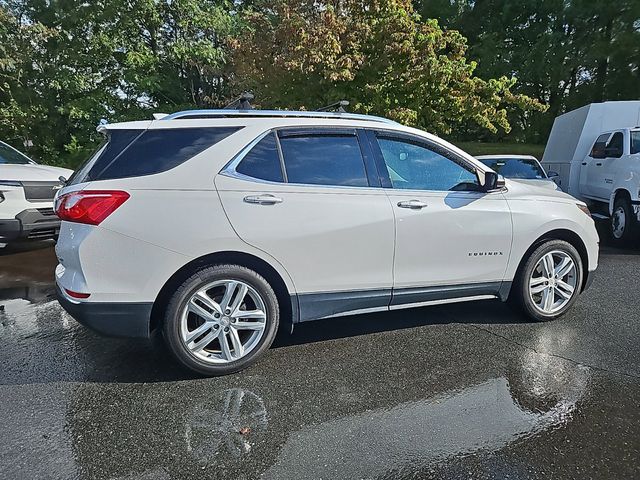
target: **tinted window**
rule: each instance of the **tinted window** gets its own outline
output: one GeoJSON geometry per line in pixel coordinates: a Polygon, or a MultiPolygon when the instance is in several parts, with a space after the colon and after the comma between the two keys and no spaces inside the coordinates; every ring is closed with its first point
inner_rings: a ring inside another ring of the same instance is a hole
{"type": "Polygon", "coordinates": [[[607,133],[599,136],[596,140],[592,148],[590,155],[593,158],[605,158],[605,151],[606,143],[610,135],[611,134],[607,133]]]}
{"type": "Polygon", "coordinates": [[[224,127],[222,128],[188,128],[157,130],[148,130],[143,132],[127,130],[120,131],[112,129],[107,143],[81,170],[73,179],[73,183],[96,180],[104,180],[149,175],[166,171],[179,165],[237,131],[241,127],[224,127]]]}
{"type": "Polygon", "coordinates": [[[544,179],[546,176],[543,170],[537,161],[532,159],[510,158],[497,158],[493,159],[483,159],[479,160],[496,172],[507,178],[532,179],[544,179]]]}
{"type": "Polygon", "coordinates": [[[271,133],[264,138],[254,146],[251,150],[241,161],[236,168],[237,172],[254,178],[277,182],[284,182],[281,165],[276,142],[275,134],[271,133]]]}
{"type": "Polygon", "coordinates": [[[632,131],[631,134],[631,148],[630,152],[631,154],[635,154],[640,153],[640,131],[632,131]]]}
{"type": "Polygon", "coordinates": [[[280,139],[288,181],[294,183],[361,187],[368,186],[368,182],[363,159],[358,140],[355,135],[325,134],[310,134],[304,135],[284,136],[280,139]]]}
{"type": "Polygon", "coordinates": [[[101,144],[93,155],[80,167],[73,173],[68,183],[72,184],[86,182],[98,179],[98,175],[113,161],[115,157],[123,151],[134,139],[143,132],[139,130],[112,130],[107,132],[107,140],[101,144]]]}
{"type": "Polygon", "coordinates": [[[28,164],[32,163],[28,157],[17,151],[7,145],[0,142],[0,164],[28,164]]]}
{"type": "Polygon", "coordinates": [[[617,158],[621,157],[623,152],[624,138],[622,132],[616,132],[612,137],[609,143],[606,148],[605,153],[607,157],[617,158]]]}
{"type": "Polygon", "coordinates": [[[478,183],[476,175],[468,169],[439,153],[423,145],[399,139],[379,137],[378,140],[393,188],[400,189],[409,189],[443,191],[456,190],[472,190],[477,189],[478,183]]]}

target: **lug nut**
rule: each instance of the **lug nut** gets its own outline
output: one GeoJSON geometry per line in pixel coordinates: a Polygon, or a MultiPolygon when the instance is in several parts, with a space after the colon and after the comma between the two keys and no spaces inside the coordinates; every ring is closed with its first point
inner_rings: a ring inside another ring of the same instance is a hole
{"type": "Polygon", "coordinates": [[[225,314],[230,314],[231,312],[231,310],[230,309],[226,309],[225,312],[225,314]]]}
{"type": "Polygon", "coordinates": [[[231,323],[236,323],[236,318],[231,318],[231,323]]]}
{"type": "Polygon", "coordinates": [[[215,330],[219,329],[219,325],[215,324],[214,327],[214,329],[217,329],[215,330]]]}
{"type": "Polygon", "coordinates": [[[220,314],[219,313],[215,313],[214,316],[214,318],[220,318],[220,314]]]}
{"type": "Polygon", "coordinates": [[[225,332],[229,332],[229,327],[225,327],[224,330],[225,332]]]}

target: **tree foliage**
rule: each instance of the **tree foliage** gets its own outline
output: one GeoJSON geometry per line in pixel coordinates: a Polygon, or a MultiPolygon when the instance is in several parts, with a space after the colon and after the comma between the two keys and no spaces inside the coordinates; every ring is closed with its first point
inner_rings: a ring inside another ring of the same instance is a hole
{"type": "Polygon", "coordinates": [[[0,0],[0,131],[0,138],[19,147],[27,139],[35,145],[28,153],[52,163],[75,165],[94,148],[98,140],[95,128],[102,117],[113,121],[148,118],[151,111],[175,110],[190,107],[221,106],[229,95],[226,38],[234,32],[236,21],[227,3],[210,0],[99,0],[88,2],[73,0],[16,0],[8,2],[0,0]]]}
{"type": "Polygon", "coordinates": [[[245,88],[253,89],[259,104],[266,108],[316,108],[340,99],[351,100],[351,110],[389,116],[402,122],[460,139],[498,139],[506,137],[543,143],[556,114],[595,101],[638,98],[640,71],[640,1],[631,0],[414,0],[415,10],[409,0],[324,0],[316,2],[285,0],[0,0],[0,138],[20,148],[26,140],[34,143],[26,152],[44,161],[74,166],[93,149],[98,139],[94,128],[102,117],[112,121],[150,118],[150,113],[198,107],[220,107],[245,88]]]}
{"type": "Polygon", "coordinates": [[[448,28],[458,29],[469,39],[469,57],[478,61],[478,74],[483,77],[516,76],[519,80],[512,90],[535,98],[550,106],[548,112],[528,115],[515,111],[509,117],[517,135],[531,141],[544,142],[556,115],[592,102],[636,99],[640,98],[640,5],[637,0],[622,0],[615,2],[598,0],[416,0],[416,8],[422,15],[442,18],[448,28]]]}
{"type": "Polygon", "coordinates": [[[414,11],[410,2],[401,0],[332,0],[321,3],[286,0],[266,0],[246,14],[247,32],[235,45],[236,68],[245,85],[255,91],[261,103],[280,108],[303,108],[312,109],[342,98],[351,99],[354,111],[388,116],[406,124],[425,128],[437,133],[449,133],[462,123],[471,122],[492,132],[511,130],[506,116],[508,107],[521,111],[544,110],[542,105],[529,97],[512,93],[516,79],[508,76],[485,80],[475,75],[476,63],[466,61],[467,47],[465,38],[456,30],[442,30],[436,20],[423,21],[414,11]]]}

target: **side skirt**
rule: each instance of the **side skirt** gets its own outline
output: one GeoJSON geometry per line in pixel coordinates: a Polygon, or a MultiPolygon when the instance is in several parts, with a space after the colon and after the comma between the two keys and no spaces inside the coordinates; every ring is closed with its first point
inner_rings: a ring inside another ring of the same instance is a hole
{"type": "MultiPolygon", "coordinates": [[[[400,289],[393,290],[387,289],[300,294],[296,296],[299,310],[297,321],[302,322],[342,316],[393,310],[399,309],[485,299],[499,298],[504,301],[508,296],[512,282],[488,282],[474,284],[400,289]]],[[[296,303],[292,296],[292,306],[296,303]]]]}

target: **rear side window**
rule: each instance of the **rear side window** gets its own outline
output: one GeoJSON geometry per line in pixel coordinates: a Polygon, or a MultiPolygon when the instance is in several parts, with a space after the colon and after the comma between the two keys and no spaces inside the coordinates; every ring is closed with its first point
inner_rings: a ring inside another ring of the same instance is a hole
{"type": "Polygon", "coordinates": [[[292,183],[326,185],[333,186],[345,186],[364,187],[368,186],[368,181],[364,161],[358,140],[355,134],[326,133],[292,134],[284,133],[280,139],[281,147],[285,165],[288,182],[292,183]]]}
{"type": "Polygon", "coordinates": [[[242,127],[222,127],[220,128],[187,128],[139,131],[115,130],[111,131],[108,143],[79,171],[73,183],[97,180],[105,180],[149,175],[167,171],[181,164],[239,130],[242,127]]]}
{"type": "Polygon", "coordinates": [[[241,161],[236,168],[236,172],[253,178],[276,182],[284,182],[280,158],[277,147],[276,138],[274,133],[270,133],[255,145],[245,156],[241,161]]]}

